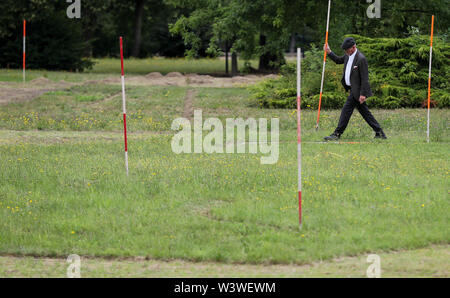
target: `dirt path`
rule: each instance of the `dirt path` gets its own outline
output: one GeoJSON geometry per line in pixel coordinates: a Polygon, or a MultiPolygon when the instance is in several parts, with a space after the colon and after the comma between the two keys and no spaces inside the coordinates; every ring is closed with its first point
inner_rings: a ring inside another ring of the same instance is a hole
{"type": "Polygon", "coordinates": [[[192,119],[194,112],[193,102],[195,97],[195,91],[191,89],[188,89],[186,93],[185,103],[184,108],[183,117],[188,119],[192,119]]]}

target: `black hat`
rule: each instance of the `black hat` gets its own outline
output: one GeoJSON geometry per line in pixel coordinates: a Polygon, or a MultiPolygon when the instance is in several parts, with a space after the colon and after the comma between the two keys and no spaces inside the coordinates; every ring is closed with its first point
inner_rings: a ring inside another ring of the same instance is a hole
{"type": "Polygon", "coordinates": [[[355,38],[350,37],[348,38],[346,38],[341,46],[343,50],[345,50],[349,49],[355,45],[356,43],[354,39],[355,38]]]}

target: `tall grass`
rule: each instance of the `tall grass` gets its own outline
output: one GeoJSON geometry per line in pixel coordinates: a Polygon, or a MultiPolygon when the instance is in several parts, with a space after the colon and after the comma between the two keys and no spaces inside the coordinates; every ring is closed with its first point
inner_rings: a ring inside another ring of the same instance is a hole
{"type": "Polygon", "coordinates": [[[304,130],[303,167],[304,226],[300,231],[298,227],[298,205],[296,193],[297,157],[295,110],[264,110],[251,106],[246,89],[234,88],[196,88],[193,107],[202,110],[204,117],[280,118],[280,157],[278,163],[270,166],[260,164],[261,154],[174,154],[171,149],[170,121],[182,114],[185,87],[130,87],[128,110],[132,119],[129,126],[130,177],[126,177],[124,170],[120,99],[109,98],[118,90],[116,86],[93,85],[45,94],[35,101],[2,107],[0,139],[0,253],[48,256],[66,256],[72,253],[95,256],[145,256],[162,259],[178,258],[192,260],[249,263],[306,263],[340,256],[387,250],[422,247],[434,243],[448,243],[450,239],[449,229],[448,179],[450,172],[448,157],[448,110],[432,111],[433,143],[425,143],[425,111],[419,110],[373,111],[390,138],[386,141],[372,141],[373,133],[358,114],[354,116],[343,140],[366,142],[355,144],[316,144],[307,142],[318,141],[334,129],[338,119],[339,111],[324,111],[319,134],[313,129],[316,110],[303,111],[304,130]]]}

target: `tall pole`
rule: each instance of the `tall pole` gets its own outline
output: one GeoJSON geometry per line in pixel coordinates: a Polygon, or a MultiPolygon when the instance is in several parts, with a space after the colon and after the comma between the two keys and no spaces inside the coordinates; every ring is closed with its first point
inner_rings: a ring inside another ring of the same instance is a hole
{"type": "Polygon", "coordinates": [[[429,70],[428,83],[428,91],[427,110],[427,141],[429,144],[430,140],[430,111],[431,91],[431,80],[432,62],[433,44],[434,24],[434,15],[432,15],[431,35],[430,48],[429,70]]]}
{"type": "Polygon", "coordinates": [[[300,230],[302,227],[302,200],[301,193],[302,187],[301,180],[302,182],[301,175],[301,161],[302,157],[301,152],[301,50],[299,47],[297,50],[297,140],[298,146],[297,150],[298,166],[298,189],[299,211],[299,220],[300,230]]]}
{"type": "Polygon", "coordinates": [[[122,100],[123,108],[123,113],[124,133],[125,153],[125,163],[126,171],[127,177],[129,173],[128,166],[128,155],[127,136],[126,115],[126,106],[125,85],[124,69],[123,54],[123,39],[124,38],[120,37],[120,45],[121,65],[121,74],[122,92],[122,96],[123,102],[122,100]]]}
{"type": "Polygon", "coordinates": [[[26,66],[26,20],[23,20],[23,81],[25,84],[26,78],[26,72],[25,74],[26,66]]]}
{"type": "MultiPolygon", "coordinates": [[[[325,49],[324,51],[323,67],[322,72],[321,85],[319,98],[318,115],[317,114],[316,130],[320,129],[319,128],[320,115],[321,109],[321,105],[323,92],[324,80],[326,63],[327,53],[325,49]]],[[[330,15],[331,5],[331,0],[329,0],[328,7],[327,21],[326,32],[325,44],[328,44],[329,26],[330,15]]]]}

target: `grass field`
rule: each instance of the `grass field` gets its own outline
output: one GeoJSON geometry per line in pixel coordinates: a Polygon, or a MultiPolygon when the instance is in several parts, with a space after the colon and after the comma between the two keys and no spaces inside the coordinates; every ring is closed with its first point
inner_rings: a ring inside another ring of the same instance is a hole
{"type": "MultiPolygon", "coordinates": [[[[225,58],[209,59],[197,59],[175,58],[171,59],[159,57],[144,59],[127,59],[127,74],[146,74],[150,72],[160,72],[164,74],[171,72],[206,74],[210,74],[225,75],[225,58]]],[[[108,59],[94,59],[95,64],[93,68],[89,73],[115,73],[120,72],[120,60],[115,58],[108,59]]],[[[238,68],[243,69],[244,65],[244,61],[240,59],[238,61],[238,68]]],[[[250,61],[252,67],[257,68],[257,61],[250,61]]],[[[231,72],[231,58],[229,61],[229,69],[231,72]]]]}
{"type": "MultiPolygon", "coordinates": [[[[158,57],[143,59],[126,59],[125,68],[127,76],[132,75],[145,75],[152,72],[159,72],[164,75],[171,72],[179,72],[185,74],[203,74],[225,76],[225,62],[224,58],[210,59],[197,59],[175,58],[170,59],[158,57]]],[[[104,58],[100,59],[93,59],[94,64],[93,68],[82,73],[75,73],[40,70],[27,70],[26,80],[29,81],[41,77],[48,78],[54,80],[63,80],[71,82],[79,82],[84,80],[104,78],[109,75],[120,73],[120,59],[116,58],[104,58]]],[[[12,69],[0,69],[0,82],[22,82],[22,70],[12,69]]],[[[241,71],[245,65],[244,60],[238,60],[238,66],[241,71]]],[[[255,59],[249,62],[253,68],[258,68],[258,63],[255,59]]],[[[231,72],[231,58],[230,60],[229,69],[231,72]]]]}
{"type": "MultiPolygon", "coordinates": [[[[115,259],[82,258],[80,271],[82,277],[88,277],[159,278],[163,277],[186,278],[196,277],[201,278],[309,278],[322,277],[365,278],[367,269],[370,264],[367,260],[367,256],[358,256],[356,257],[344,257],[331,260],[316,262],[306,265],[268,265],[234,264],[211,262],[191,262],[180,260],[165,261],[155,260],[147,260],[143,258],[115,259]]],[[[382,270],[381,275],[385,278],[413,277],[418,278],[443,278],[448,277],[449,249],[448,245],[442,246],[433,246],[426,248],[380,254],[381,266],[382,270]]],[[[0,257],[0,276],[19,277],[42,277],[63,278],[67,276],[68,263],[66,259],[35,257],[0,257]]]]}
{"type": "MultiPolygon", "coordinates": [[[[343,142],[363,142],[352,144],[315,144],[334,130],[340,111],[323,111],[319,133],[314,130],[316,111],[303,111],[303,171],[304,223],[302,231],[298,229],[296,117],[294,110],[263,110],[255,107],[245,88],[223,88],[160,86],[127,86],[130,176],[124,174],[122,125],[120,86],[112,84],[89,84],[48,92],[33,100],[0,106],[0,255],[66,258],[70,254],[93,257],[142,258],[221,263],[211,269],[228,264],[257,265],[303,265],[343,257],[422,248],[436,244],[442,252],[437,258],[445,259],[449,241],[449,170],[448,149],[450,138],[448,131],[450,110],[432,110],[431,144],[425,142],[426,110],[375,110],[374,114],[390,139],[376,142],[371,131],[360,115],[355,114],[344,137],[343,142]],[[171,121],[184,115],[186,96],[189,90],[193,93],[192,108],[203,110],[203,117],[280,118],[280,158],[276,165],[260,165],[261,154],[173,154],[170,143],[174,132],[170,130],[171,121]]],[[[18,268],[0,271],[2,275],[32,262],[32,259],[0,258],[0,264],[17,264],[18,268]]],[[[68,74],[67,81],[87,80],[104,74],[68,74]]],[[[449,263],[438,261],[442,266],[436,275],[448,277],[449,263]]],[[[427,269],[419,273],[413,269],[400,276],[427,275],[427,269]]],[[[62,73],[46,72],[48,79],[61,80],[62,73]]],[[[346,276],[345,272],[326,269],[333,276],[346,276]]],[[[37,276],[34,271],[26,271],[16,275],[37,276]]],[[[121,273],[126,276],[136,276],[130,268],[121,273]]],[[[330,276],[320,270],[313,276],[330,276]]],[[[92,275],[108,276],[93,269],[92,275]]],[[[4,70],[0,78],[12,78],[4,70]]],[[[35,77],[43,76],[44,72],[34,72],[35,77]]],[[[420,259],[422,254],[410,253],[420,259]]],[[[198,270],[199,277],[207,274],[198,270]]]]}

